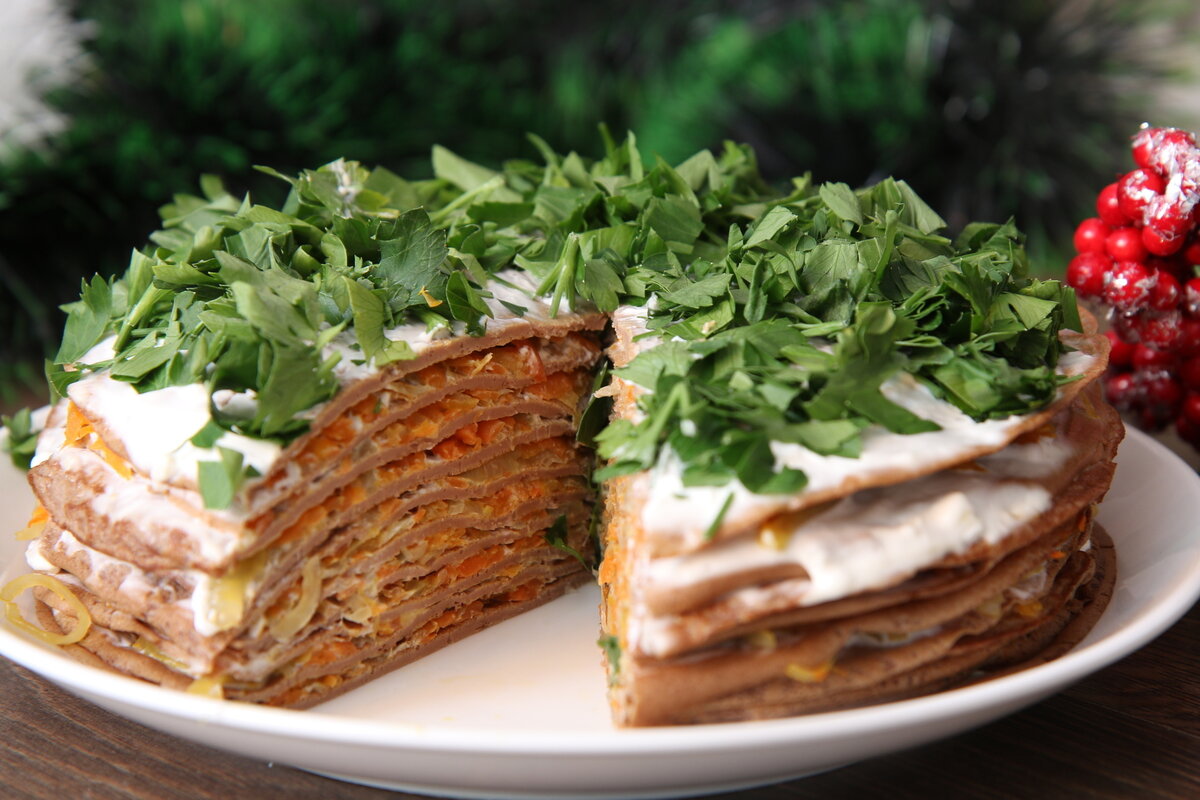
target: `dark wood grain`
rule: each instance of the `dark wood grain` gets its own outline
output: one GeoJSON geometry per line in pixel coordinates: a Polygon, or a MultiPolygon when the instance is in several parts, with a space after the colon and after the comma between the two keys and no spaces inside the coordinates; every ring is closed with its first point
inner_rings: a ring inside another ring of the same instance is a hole
{"type": "MultiPolygon", "coordinates": [[[[1151,645],[1056,696],[1022,712],[954,738],[787,783],[722,795],[727,800],[781,800],[785,798],[888,798],[894,800],[941,798],[1093,798],[1169,800],[1200,797],[1200,610],[1200,605],[1151,645]]],[[[204,747],[145,728],[80,700],[8,661],[0,659],[0,797],[45,800],[165,799],[228,800],[245,797],[350,800],[413,797],[332,780],[204,747]]]]}

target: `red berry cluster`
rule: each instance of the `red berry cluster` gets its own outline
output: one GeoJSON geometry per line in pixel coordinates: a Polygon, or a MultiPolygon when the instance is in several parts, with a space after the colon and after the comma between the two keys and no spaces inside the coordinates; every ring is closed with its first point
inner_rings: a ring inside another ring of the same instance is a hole
{"type": "Polygon", "coordinates": [[[1151,430],[1173,423],[1183,439],[1200,448],[1200,276],[1200,149],[1193,134],[1179,129],[1143,127],[1132,139],[1133,158],[1137,167],[1100,191],[1097,203],[1098,217],[1086,219],[1075,229],[1074,244],[1077,254],[1067,266],[1067,281],[1081,297],[1107,305],[1112,326],[1108,334],[1113,346],[1106,386],[1110,402],[1151,430]]]}

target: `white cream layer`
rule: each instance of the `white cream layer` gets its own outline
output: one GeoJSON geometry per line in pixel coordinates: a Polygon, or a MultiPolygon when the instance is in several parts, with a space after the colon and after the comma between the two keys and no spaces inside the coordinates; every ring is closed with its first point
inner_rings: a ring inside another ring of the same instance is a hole
{"type": "Polygon", "coordinates": [[[197,554],[204,563],[220,564],[239,549],[247,535],[240,514],[233,510],[204,510],[202,498],[197,491],[165,486],[135,473],[131,478],[126,479],[117,474],[102,458],[93,452],[79,447],[61,449],[53,457],[60,467],[70,473],[89,477],[88,482],[100,482],[103,488],[92,498],[91,507],[96,514],[113,521],[126,521],[133,525],[152,529],[149,541],[169,541],[172,536],[181,533],[196,544],[197,554]]]}
{"type": "MultiPolygon", "coordinates": [[[[999,449],[1012,439],[1015,431],[1027,418],[1019,415],[997,420],[975,421],[952,404],[935,397],[930,390],[906,372],[889,379],[881,389],[888,398],[918,416],[936,422],[941,430],[905,435],[892,433],[875,424],[862,432],[862,449],[859,458],[821,455],[796,444],[772,443],[777,466],[802,470],[808,476],[808,485],[798,495],[764,495],[751,492],[735,479],[723,486],[683,486],[681,461],[667,448],[654,469],[639,478],[639,489],[646,498],[641,521],[648,540],[674,541],[686,552],[701,547],[707,542],[709,529],[725,504],[729,504],[716,535],[731,534],[746,526],[750,520],[761,519],[786,510],[806,494],[835,490],[848,480],[865,481],[883,480],[897,472],[929,471],[980,448],[999,449]]],[[[1091,365],[1095,357],[1074,351],[1061,357],[1057,372],[1065,376],[1080,375],[1091,365]]]]}
{"type": "Polygon", "coordinates": [[[949,555],[963,552],[979,542],[995,544],[1048,509],[1052,496],[1037,482],[1055,473],[1072,454],[1071,444],[1049,437],[1031,444],[1016,444],[976,462],[983,470],[948,470],[906,483],[900,492],[893,487],[866,490],[844,498],[820,514],[775,538],[785,543],[781,549],[763,544],[755,537],[737,537],[685,555],[643,559],[634,565],[634,595],[629,631],[631,644],[641,652],[658,656],[670,651],[677,641],[674,615],[655,616],[647,607],[641,592],[667,593],[733,575],[784,564],[799,565],[808,576],[739,589],[724,596],[723,602],[749,609],[782,609],[815,605],[891,586],[949,555]]]}
{"type": "MultiPolygon", "coordinates": [[[[203,461],[220,461],[218,446],[241,453],[245,464],[265,475],[274,467],[283,449],[276,443],[226,431],[212,448],[195,447],[189,440],[211,420],[209,391],[202,384],[169,387],[140,394],[131,384],[113,379],[105,372],[96,372],[81,379],[68,388],[69,397],[91,418],[101,420],[126,452],[135,470],[154,481],[189,488],[197,487],[198,464],[203,461]]],[[[497,332],[525,320],[544,321],[551,318],[549,302],[532,296],[538,283],[524,271],[502,271],[497,277],[514,285],[510,287],[493,280],[488,287],[493,296],[485,300],[494,317],[485,321],[490,332],[497,332]],[[500,301],[526,309],[520,317],[500,301]]],[[[328,347],[324,355],[340,357],[334,373],[343,385],[369,377],[379,372],[375,366],[363,362],[352,330],[341,333],[328,347]]],[[[389,339],[406,341],[418,355],[442,338],[465,334],[462,322],[430,332],[424,324],[405,324],[386,331],[389,339]]],[[[63,447],[62,427],[47,429],[40,438],[35,465],[63,447]]],[[[112,337],[90,350],[80,363],[96,363],[112,358],[112,337]]],[[[245,404],[245,396],[223,398],[245,404]]],[[[306,417],[318,413],[319,407],[304,412],[306,417]]]]}
{"type": "MultiPolygon", "coordinates": [[[[83,559],[88,562],[90,575],[121,573],[123,577],[116,591],[134,605],[144,606],[150,604],[154,593],[163,576],[149,573],[130,562],[107,555],[81,542],[69,531],[62,529],[55,545],[68,557],[83,559]]],[[[169,573],[177,585],[191,588],[191,593],[176,600],[177,604],[191,612],[195,630],[200,636],[211,637],[233,626],[214,624],[216,588],[220,580],[197,570],[177,570],[169,573]]],[[[40,553],[40,541],[34,540],[26,550],[26,561],[33,570],[57,574],[58,569],[40,553]]],[[[245,587],[245,605],[249,605],[257,593],[258,583],[250,580],[245,587]]],[[[197,662],[198,668],[205,665],[201,662],[197,662]]]]}
{"type": "Polygon", "coordinates": [[[281,451],[279,444],[230,432],[224,432],[212,447],[198,447],[189,441],[211,421],[209,391],[201,384],[168,387],[140,394],[130,383],[113,379],[106,373],[96,373],[73,383],[68,389],[69,398],[92,419],[99,420],[116,436],[136,471],[156,481],[182,486],[196,486],[200,461],[220,462],[219,447],[241,452],[244,463],[264,475],[273,466],[281,451]]]}

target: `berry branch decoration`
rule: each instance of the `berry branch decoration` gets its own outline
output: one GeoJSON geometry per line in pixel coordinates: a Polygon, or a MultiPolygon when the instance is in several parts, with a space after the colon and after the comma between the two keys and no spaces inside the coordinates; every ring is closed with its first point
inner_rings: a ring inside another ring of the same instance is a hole
{"type": "Polygon", "coordinates": [[[1155,431],[1173,423],[1181,438],[1200,450],[1200,153],[1195,134],[1178,129],[1144,126],[1132,139],[1132,156],[1137,167],[1100,191],[1096,205],[1098,216],[1081,221],[1074,234],[1075,255],[1067,267],[1067,281],[1084,298],[1107,307],[1112,328],[1107,332],[1113,346],[1106,389],[1110,402],[1142,427],[1155,431]]]}

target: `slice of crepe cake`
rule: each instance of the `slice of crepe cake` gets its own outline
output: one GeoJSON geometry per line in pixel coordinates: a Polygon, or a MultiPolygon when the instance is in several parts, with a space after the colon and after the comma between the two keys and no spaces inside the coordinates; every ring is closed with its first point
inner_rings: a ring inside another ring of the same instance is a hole
{"type": "MultiPolygon", "coordinates": [[[[526,313],[519,317],[495,302],[493,324],[485,335],[434,339],[414,357],[377,370],[350,370],[334,400],[314,411],[305,434],[257,459],[255,472],[228,508],[211,509],[188,465],[206,457],[191,438],[212,422],[204,386],[171,387],[141,394],[100,369],[71,384],[41,440],[48,444],[29,473],[49,520],[30,550],[30,561],[53,568],[86,608],[92,628],[76,647],[137,676],[177,686],[220,687],[224,696],[297,706],[313,704],[494,622],[552,599],[588,577],[582,560],[590,515],[589,457],[576,445],[575,430],[600,352],[594,332],[605,324],[602,315],[564,314],[552,319],[525,296],[526,313]]],[[[49,590],[40,589],[52,625],[66,631],[76,626],[71,605],[49,590]]],[[[218,446],[238,441],[225,433],[218,446]]]]}
{"type": "MultiPolygon", "coordinates": [[[[1092,519],[1111,481],[1124,426],[1099,393],[1108,347],[1104,335],[1066,333],[1076,350],[1058,365],[1067,381],[1051,403],[1036,412],[977,423],[903,374],[882,391],[920,417],[939,421],[937,430],[900,436],[877,426],[864,430],[862,450],[854,459],[780,447],[778,461],[800,465],[810,478],[805,489],[785,495],[754,494],[741,487],[686,487],[677,459],[666,453],[651,470],[612,479],[606,493],[602,618],[607,637],[614,711],[623,725],[654,725],[760,718],[841,708],[928,693],[1034,656],[1053,641],[1088,600],[1090,620],[1100,613],[1115,574],[1111,545],[1092,519]]],[[[619,364],[656,345],[636,313],[617,314],[619,364]]],[[[635,416],[641,388],[616,375],[617,415],[635,416]]]]}

